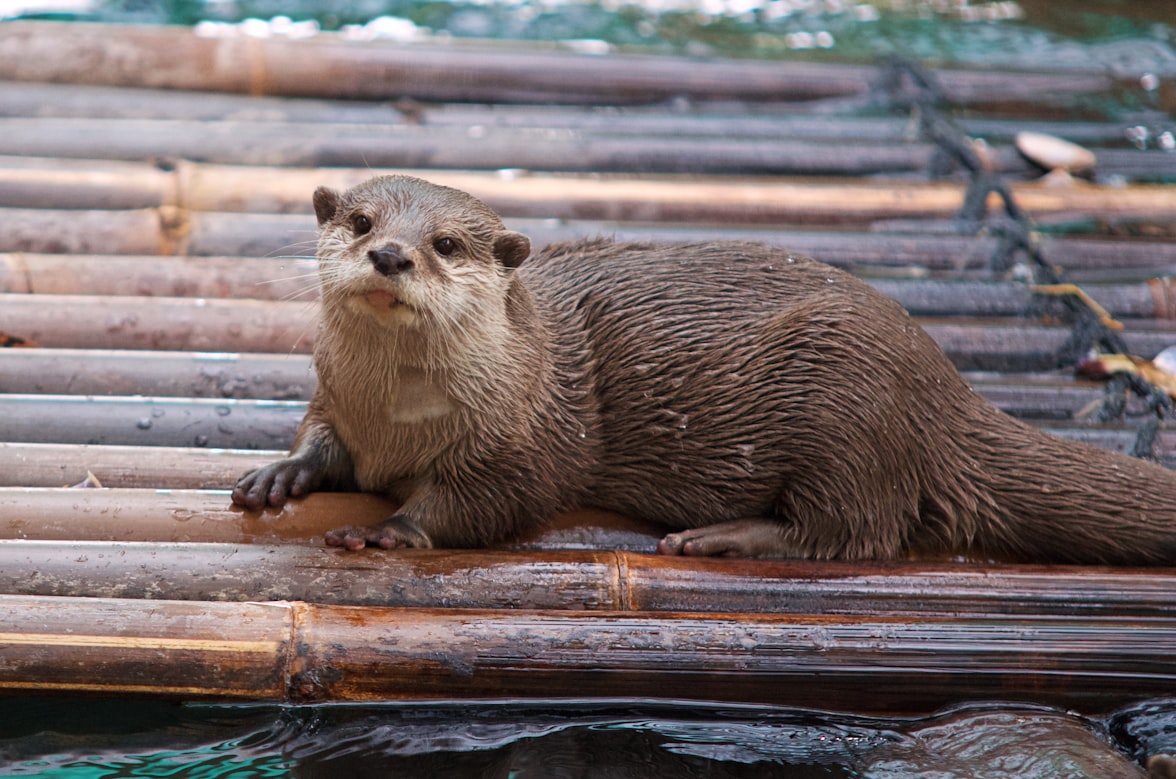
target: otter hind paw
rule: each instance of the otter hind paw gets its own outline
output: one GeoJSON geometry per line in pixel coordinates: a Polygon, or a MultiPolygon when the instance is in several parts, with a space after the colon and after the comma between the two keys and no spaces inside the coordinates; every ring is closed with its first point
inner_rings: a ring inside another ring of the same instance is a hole
{"type": "Polygon", "coordinates": [[[783,526],[778,521],[769,519],[743,519],[706,526],[669,534],[659,541],[657,550],[659,554],[695,556],[719,556],[753,558],[789,558],[798,556],[796,548],[786,540],[783,526]]]}
{"type": "Polygon", "coordinates": [[[327,531],[324,536],[325,543],[329,546],[339,547],[353,551],[369,546],[387,549],[410,548],[429,548],[433,546],[431,539],[407,516],[395,515],[379,524],[372,526],[348,526],[327,531]]]}

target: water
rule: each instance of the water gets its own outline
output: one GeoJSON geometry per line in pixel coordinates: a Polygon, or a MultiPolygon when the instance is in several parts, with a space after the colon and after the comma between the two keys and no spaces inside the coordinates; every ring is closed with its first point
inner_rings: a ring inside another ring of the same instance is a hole
{"type": "Polygon", "coordinates": [[[1153,751],[1176,750],[1176,701],[1153,702],[1095,721],[1043,707],[968,705],[924,719],[886,720],[769,708],[658,702],[453,703],[299,707],[217,705],[16,698],[3,701],[0,719],[0,771],[3,775],[82,779],[109,777],[415,777],[617,777],[800,777],[1050,779],[1139,777],[1137,761],[1153,751]]]}

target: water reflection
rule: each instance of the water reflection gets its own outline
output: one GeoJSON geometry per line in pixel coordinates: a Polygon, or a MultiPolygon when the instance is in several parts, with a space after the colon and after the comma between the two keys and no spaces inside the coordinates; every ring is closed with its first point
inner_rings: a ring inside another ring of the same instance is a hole
{"type": "Polygon", "coordinates": [[[135,776],[214,777],[499,777],[515,779],[538,777],[797,777],[1053,779],[1141,777],[1140,761],[1159,751],[1176,751],[1176,701],[1154,701],[1097,721],[1053,709],[1021,706],[968,705],[926,719],[886,720],[781,709],[658,702],[458,703],[420,705],[286,707],[193,705],[77,700],[6,699],[0,708],[0,774],[68,779],[135,776]]]}

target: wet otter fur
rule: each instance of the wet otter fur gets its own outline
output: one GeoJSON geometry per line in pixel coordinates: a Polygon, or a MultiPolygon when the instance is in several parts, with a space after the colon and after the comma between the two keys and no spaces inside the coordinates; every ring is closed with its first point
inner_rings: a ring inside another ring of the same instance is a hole
{"type": "Polygon", "coordinates": [[[375,527],[344,527],[326,534],[328,544],[347,547],[479,546],[507,539],[567,509],[593,506],[675,528],[658,546],[661,553],[856,560],[901,558],[912,553],[1055,563],[1153,564],[1176,563],[1176,471],[1048,435],[999,412],[970,388],[937,346],[897,303],[848,274],[806,257],[751,243],[639,244],[597,240],[556,244],[530,256],[530,243],[471,195],[408,177],[380,177],[342,193],[323,188],[315,192],[323,310],[314,358],[320,381],[289,457],[243,476],[233,500],[252,510],[318,489],[358,489],[389,494],[404,505],[393,517],[375,527]]]}

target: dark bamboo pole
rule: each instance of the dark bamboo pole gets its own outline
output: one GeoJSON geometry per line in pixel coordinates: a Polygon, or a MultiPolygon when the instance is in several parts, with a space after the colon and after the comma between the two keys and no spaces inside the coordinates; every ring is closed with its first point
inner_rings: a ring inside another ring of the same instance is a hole
{"type": "Polygon", "coordinates": [[[243,473],[285,456],[286,450],[253,451],[186,447],[91,445],[0,442],[0,487],[65,487],[81,483],[90,472],[107,488],[161,488],[199,490],[231,488],[243,473]]]}
{"type": "Polygon", "coordinates": [[[502,550],[416,550],[347,552],[319,545],[191,542],[18,541],[0,541],[0,593],[12,595],[217,601],[304,600],[320,604],[405,608],[590,610],[595,611],[842,615],[907,617],[1023,615],[1086,618],[1174,619],[1176,610],[1170,595],[1176,580],[1173,570],[1048,566],[1012,566],[940,562],[842,563],[678,558],[602,548],[589,550],[549,549],[537,553],[502,550]]]}
{"type": "Polygon", "coordinates": [[[303,603],[220,603],[0,596],[1,690],[300,702],[530,698],[681,698],[775,704],[874,714],[928,712],[959,700],[996,699],[1050,704],[1089,713],[1176,691],[1176,671],[1168,649],[1176,636],[1176,620],[1165,618],[990,616],[848,616],[474,610],[322,606],[303,603]]]}

